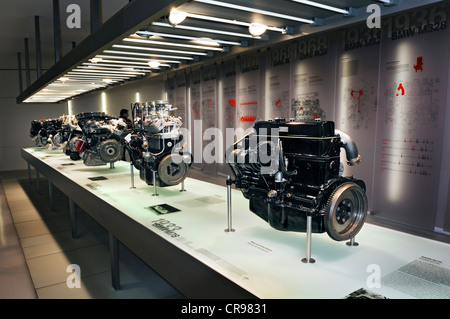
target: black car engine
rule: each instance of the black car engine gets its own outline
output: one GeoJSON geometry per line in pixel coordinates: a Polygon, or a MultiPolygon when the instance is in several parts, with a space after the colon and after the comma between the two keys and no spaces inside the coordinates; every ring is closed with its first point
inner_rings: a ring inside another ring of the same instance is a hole
{"type": "Polygon", "coordinates": [[[49,144],[52,144],[54,139],[61,130],[62,121],[60,118],[50,119],[44,119],[39,120],[33,120],[31,123],[30,133],[30,137],[34,139],[36,146],[40,147],[45,146],[49,144]]]}
{"type": "Polygon", "coordinates": [[[179,184],[186,178],[191,161],[191,155],[185,151],[183,146],[184,138],[180,130],[182,123],[181,118],[173,116],[171,113],[174,109],[166,101],[151,101],[153,102],[135,103],[131,106],[132,110],[133,132],[126,137],[126,145],[130,155],[133,164],[140,172],[140,178],[149,185],[155,184],[160,187],[171,186],[179,184]]]}
{"type": "Polygon", "coordinates": [[[234,175],[231,181],[250,202],[250,210],[266,221],[276,230],[303,232],[307,232],[307,217],[311,215],[311,233],[327,233],[333,240],[340,241],[353,238],[361,229],[365,221],[368,208],[365,183],[361,180],[341,176],[343,171],[340,160],[340,149],[345,148],[348,166],[361,162],[356,145],[346,133],[335,129],[333,121],[297,122],[277,119],[273,121],[256,121],[253,132],[243,137],[227,150],[227,162],[234,175]]]}
{"type": "Polygon", "coordinates": [[[122,119],[107,115],[103,112],[88,112],[76,114],[78,124],[82,131],[82,135],[74,143],[75,147],[86,166],[99,166],[113,163],[122,159],[124,154],[123,138],[126,133],[126,124],[122,119]]]}

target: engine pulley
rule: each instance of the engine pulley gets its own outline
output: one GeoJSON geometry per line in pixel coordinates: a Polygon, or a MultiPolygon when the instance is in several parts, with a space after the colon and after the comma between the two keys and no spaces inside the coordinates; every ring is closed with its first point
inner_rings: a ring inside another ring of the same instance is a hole
{"type": "Polygon", "coordinates": [[[184,157],[178,154],[169,154],[162,159],[158,167],[158,175],[162,182],[170,186],[176,185],[182,182],[186,178],[188,170],[188,165],[185,161],[184,157]]]}
{"type": "Polygon", "coordinates": [[[104,141],[99,144],[98,149],[98,153],[100,158],[104,161],[108,163],[115,162],[121,160],[121,159],[123,155],[123,145],[118,141],[113,139],[109,139],[104,141]]]}

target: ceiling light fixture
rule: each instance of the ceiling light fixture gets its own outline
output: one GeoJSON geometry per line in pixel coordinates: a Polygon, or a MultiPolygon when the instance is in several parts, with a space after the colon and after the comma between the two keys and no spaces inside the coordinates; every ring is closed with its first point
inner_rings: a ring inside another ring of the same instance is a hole
{"type": "Polygon", "coordinates": [[[148,64],[152,69],[156,69],[159,68],[160,64],[158,61],[149,61],[148,64]]]}
{"type": "MultiPolygon", "coordinates": [[[[138,61],[143,61],[147,62],[150,60],[154,60],[163,63],[169,63],[180,64],[181,62],[182,61],[173,60],[155,59],[144,58],[140,58],[124,56],[116,56],[102,55],[100,56],[104,58],[119,59],[138,61]]],[[[105,62],[104,60],[103,62],[105,62]]]]}
{"type": "Polygon", "coordinates": [[[267,28],[267,26],[262,24],[256,23],[252,23],[249,27],[249,32],[252,36],[257,37],[259,37],[266,32],[267,28]]]}
{"type": "Polygon", "coordinates": [[[120,71],[108,71],[96,70],[84,68],[85,69],[73,69],[72,72],[79,72],[98,73],[104,73],[115,74],[134,75],[144,75],[144,73],[138,72],[120,71]]]}
{"type": "Polygon", "coordinates": [[[191,60],[195,59],[191,57],[182,56],[162,55],[146,53],[131,52],[125,51],[106,50],[102,53],[108,53],[117,54],[128,55],[145,56],[159,58],[169,58],[185,60],[191,60]]]}
{"type": "Polygon", "coordinates": [[[394,6],[398,4],[398,0],[377,0],[380,2],[384,3],[385,6],[394,6]]]}
{"type": "MultiPolygon", "coordinates": [[[[237,25],[248,27],[252,24],[252,23],[235,20],[226,19],[217,17],[200,15],[198,14],[194,14],[188,13],[188,17],[204,20],[211,21],[228,24],[237,25]]],[[[286,29],[277,27],[267,26],[267,30],[284,33],[286,33],[286,29]]]]}
{"type": "MultiPolygon", "coordinates": [[[[148,59],[144,59],[146,62],[127,61],[117,60],[103,60],[103,63],[123,64],[139,65],[148,66],[148,61],[148,59]]],[[[161,66],[169,66],[171,65],[165,64],[161,64],[161,66]]],[[[124,65],[121,66],[124,67],[124,65]]]]}
{"type": "MultiPolygon", "coordinates": [[[[161,49],[149,47],[134,46],[126,45],[113,45],[113,47],[118,48],[130,49],[137,50],[153,51],[158,52],[163,52],[179,54],[188,54],[206,56],[207,54],[208,53],[201,52],[185,51],[175,50],[165,49],[161,49]]],[[[169,25],[167,24],[167,26],[171,26],[169,25]]]]}
{"type": "MultiPolygon", "coordinates": [[[[198,31],[204,33],[209,33],[233,36],[244,38],[252,38],[252,36],[248,34],[243,33],[239,33],[226,31],[213,29],[196,27],[182,25],[178,25],[174,28],[192,31],[198,31]]],[[[173,28],[174,27],[169,24],[160,22],[153,22],[152,25],[156,26],[165,27],[169,27],[173,28]]]]}
{"type": "Polygon", "coordinates": [[[252,8],[225,2],[218,1],[212,0],[194,0],[194,1],[202,3],[207,4],[224,7],[239,10],[249,12],[261,14],[263,15],[275,17],[283,19],[295,21],[304,23],[313,24],[314,22],[313,20],[301,18],[269,11],[252,8]]]}
{"type": "Polygon", "coordinates": [[[186,19],[187,15],[185,12],[179,11],[175,9],[174,9],[170,12],[168,20],[170,24],[174,26],[179,24],[183,22],[186,19]]]}
{"type": "Polygon", "coordinates": [[[116,67],[121,68],[128,67],[138,69],[148,69],[148,66],[145,66],[145,64],[141,65],[132,65],[128,66],[127,64],[126,66],[119,64],[107,64],[109,63],[103,64],[99,64],[83,63],[83,66],[97,66],[112,67],[116,67]]]}
{"type": "Polygon", "coordinates": [[[137,72],[151,72],[148,70],[135,70],[135,69],[130,67],[126,68],[120,68],[100,67],[94,66],[96,67],[90,66],[81,66],[77,69],[82,70],[95,70],[114,71],[118,71],[137,72]]]}
{"type": "MultiPolygon", "coordinates": [[[[200,38],[196,37],[188,36],[173,34],[162,33],[147,31],[139,31],[135,33],[138,35],[144,35],[157,36],[173,38],[181,39],[198,41],[202,41],[207,38],[200,38]]],[[[204,44],[217,46],[220,44],[235,45],[239,46],[242,44],[239,42],[228,41],[216,39],[209,39],[208,37],[209,42],[204,42],[204,44]]]]}
{"type": "Polygon", "coordinates": [[[349,11],[347,10],[334,7],[319,3],[313,1],[305,0],[292,0],[292,1],[310,6],[312,6],[323,9],[339,13],[345,14],[349,14],[349,11]]]}
{"type": "Polygon", "coordinates": [[[220,48],[211,47],[195,45],[191,45],[180,43],[168,42],[158,41],[139,39],[131,37],[123,39],[123,41],[130,42],[143,43],[152,45],[172,46],[179,47],[196,49],[203,50],[224,51],[224,49],[220,48]]]}

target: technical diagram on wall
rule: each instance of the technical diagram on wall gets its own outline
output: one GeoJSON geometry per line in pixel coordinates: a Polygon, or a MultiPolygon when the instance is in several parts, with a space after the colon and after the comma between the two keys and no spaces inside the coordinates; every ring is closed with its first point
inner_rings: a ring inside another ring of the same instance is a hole
{"type": "Polygon", "coordinates": [[[312,121],[320,118],[322,120],[333,119],[335,102],[334,99],[334,73],[329,70],[334,70],[335,60],[332,56],[327,54],[329,49],[328,34],[315,37],[310,37],[307,39],[301,39],[294,43],[291,55],[293,56],[291,64],[291,116],[298,121],[312,121]]]}
{"type": "Polygon", "coordinates": [[[183,123],[187,126],[188,120],[186,112],[186,75],[184,72],[180,72],[175,75],[173,100],[173,102],[170,102],[176,110],[172,114],[181,117],[183,123]]]}
{"type": "Polygon", "coordinates": [[[210,140],[205,134],[205,131],[216,128],[218,125],[217,121],[216,102],[216,81],[217,75],[216,64],[212,65],[203,67],[201,77],[201,108],[202,132],[203,140],[202,145],[202,151],[206,153],[203,154],[202,169],[211,172],[216,172],[217,168],[217,159],[213,162],[209,162],[205,160],[205,156],[214,157],[218,156],[218,150],[216,144],[212,143],[217,136],[212,136],[210,140]]]}
{"type": "MultiPolygon", "coordinates": [[[[373,155],[373,149],[375,142],[378,87],[378,77],[380,30],[375,28],[369,30],[365,22],[336,31],[336,38],[340,39],[337,51],[336,94],[336,109],[335,124],[336,128],[349,134],[354,139],[361,157],[361,164],[353,166],[344,165],[344,175],[352,175],[357,176],[366,181],[371,181],[373,177],[374,162],[373,155]]],[[[367,183],[367,196],[370,210],[372,205],[372,183],[367,183]]],[[[341,153],[341,161],[345,163],[345,152],[341,153]]]]}
{"type": "Polygon", "coordinates": [[[199,166],[202,160],[202,153],[196,150],[201,149],[202,145],[202,130],[198,126],[198,124],[201,119],[201,111],[202,113],[201,104],[201,69],[196,69],[198,70],[193,70],[190,74],[190,111],[190,127],[189,125],[190,133],[190,139],[191,145],[190,150],[194,157],[194,161],[193,166],[199,166]]]}
{"type": "Polygon", "coordinates": [[[285,46],[281,47],[272,48],[268,51],[267,56],[266,79],[265,83],[266,87],[265,92],[265,119],[284,118],[288,120],[290,117],[290,59],[287,53],[289,46],[285,46]]]}
{"type": "Polygon", "coordinates": [[[263,118],[262,109],[260,106],[260,56],[257,54],[252,54],[250,55],[242,56],[238,61],[237,90],[237,102],[236,121],[235,128],[240,127],[245,131],[251,128],[253,124],[259,117],[263,118]]]}
{"type": "Polygon", "coordinates": [[[441,160],[446,106],[446,96],[449,47],[444,45],[437,51],[435,43],[448,43],[449,35],[447,26],[448,4],[437,4],[386,18],[383,24],[390,26],[382,36],[380,59],[380,97],[377,124],[377,132],[374,179],[374,194],[375,212],[380,217],[430,230],[434,229],[439,189],[441,160]]]}
{"type": "MultiPolygon", "coordinates": [[[[223,144],[222,149],[224,155],[227,147],[232,145],[236,141],[236,137],[228,137],[229,141],[227,141],[227,137],[226,135],[227,129],[234,131],[236,120],[237,109],[236,94],[236,60],[232,60],[223,63],[221,69],[220,75],[219,98],[221,101],[222,123],[219,124],[222,132],[222,140],[223,144]]],[[[230,174],[230,170],[224,159],[223,162],[218,165],[218,171],[224,174],[230,174]]]]}

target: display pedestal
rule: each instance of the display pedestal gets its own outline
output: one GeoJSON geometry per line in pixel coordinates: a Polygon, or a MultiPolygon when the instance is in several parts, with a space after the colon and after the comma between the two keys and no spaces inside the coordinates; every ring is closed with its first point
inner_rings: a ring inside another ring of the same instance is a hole
{"type": "Polygon", "coordinates": [[[113,170],[108,167],[87,167],[80,161],[73,161],[61,152],[35,148],[22,149],[22,157],[41,174],[51,180],[52,184],[69,197],[73,237],[77,239],[75,203],[110,233],[110,255],[113,287],[120,287],[120,280],[117,255],[114,248],[118,240],[184,295],[189,298],[310,298],[339,299],[361,289],[389,298],[416,298],[408,291],[402,291],[384,278],[398,278],[397,270],[421,257],[435,262],[448,274],[450,267],[450,245],[366,223],[358,234],[358,241],[363,244],[356,249],[333,240],[325,233],[314,234],[314,264],[299,262],[303,258],[312,261],[310,240],[306,239],[304,233],[278,231],[272,228],[261,218],[250,212],[248,200],[244,198],[239,190],[217,185],[190,178],[184,179],[188,192],[181,192],[179,186],[158,188],[158,196],[152,196],[155,190],[143,181],[136,179],[134,188],[130,188],[130,163],[117,161],[113,170]],[[228,224],[228,229],[233,229],[232,221],[239,231],[233,232],[224,232],[224,223],[228,224]],[[382,284],[378,287],[369,285],[373,276],[382,284]],[[232,219],[224,215],[232,212],[232,219]],[[377,274],[371,269],[380,269],[377,274]]]}

